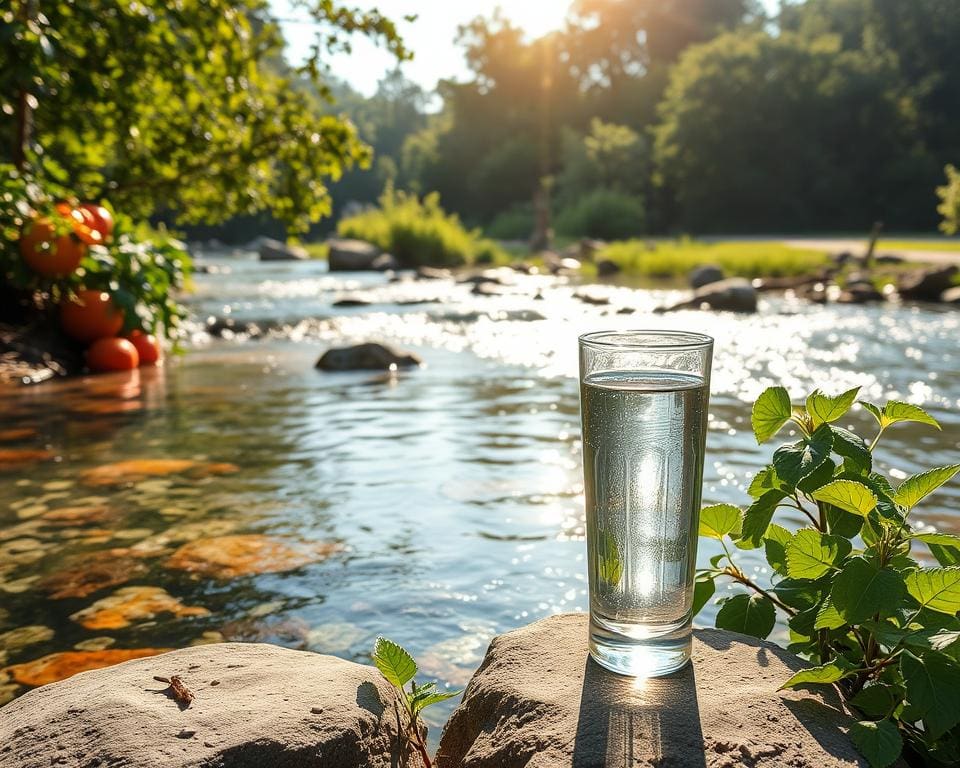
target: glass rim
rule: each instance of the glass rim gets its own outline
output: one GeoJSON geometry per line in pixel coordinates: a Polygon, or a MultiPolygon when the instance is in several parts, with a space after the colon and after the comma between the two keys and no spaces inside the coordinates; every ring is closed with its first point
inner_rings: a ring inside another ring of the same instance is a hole
{"type": "Polygon", "coordinates": [[[643,351],[660,352],[703,350],[713,346],[714,338],[703,333],[674,330],[640,329],[629,329],[627,330],[610,330],[594,331],[582,334],[577,338],[581,346],[608,351],[628,351],[639,352],[643,351]]]}

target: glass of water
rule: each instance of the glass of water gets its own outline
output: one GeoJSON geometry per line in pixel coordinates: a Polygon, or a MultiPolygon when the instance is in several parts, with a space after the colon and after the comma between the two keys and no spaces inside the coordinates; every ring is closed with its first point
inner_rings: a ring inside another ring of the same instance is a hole
{"type": "Polygon", "coordinates": [[[681,669],[690,658],[693,593],[713,339],[706,335],[674,331],[598,331],[580,336],[580,383],[590,599],[590,653],[599,664],[615,673],[654,678],[681,669]]]}

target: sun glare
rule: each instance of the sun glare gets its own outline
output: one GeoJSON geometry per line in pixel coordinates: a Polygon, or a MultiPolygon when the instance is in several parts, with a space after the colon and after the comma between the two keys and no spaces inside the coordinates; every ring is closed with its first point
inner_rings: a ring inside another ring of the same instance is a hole
{"type": "Polygon", "coordinates": [[[536,37],[561,28],[566,17],[570,4],[569,0],[506,0],[499,2],[493,1],[488,4],[490,15],[499,6],[502,10],[504,16],[521,28],[531,37],[536,37]]]}

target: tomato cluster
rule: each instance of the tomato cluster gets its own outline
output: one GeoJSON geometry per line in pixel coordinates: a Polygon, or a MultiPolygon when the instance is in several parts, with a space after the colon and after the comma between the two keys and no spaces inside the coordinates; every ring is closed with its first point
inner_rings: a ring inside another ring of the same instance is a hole
{"type": "MultiPolygon", "coordinates": [[[[154,365],[161,360],[161,347],[155,336],[136,330],[122,338],[118,337],[124,326],[124,312],[105,291],[83,289],[64,299],[60,305],[60,321],[63,331],[70,337],[88,346],[86,353],[87,366],[91,371],[98,372],[134,369],[141,365],[154,365]]],[[[66,278],[78,268],[89,246],[108,242],[114,233],[114,218],[106,207],[93,203],[85,203],[75,207],[64,201],[56,205],[50,216],[35,216],[23,229],[19,242],[20,251],[26,265],[39,275],[50,278],[66,278]]]]}

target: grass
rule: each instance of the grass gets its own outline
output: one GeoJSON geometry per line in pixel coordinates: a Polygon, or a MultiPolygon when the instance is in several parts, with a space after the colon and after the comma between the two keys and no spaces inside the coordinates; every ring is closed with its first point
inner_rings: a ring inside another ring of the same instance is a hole
{"type": "Polygon", "coordinates": [[[306,250],[311,259],[326,260],[329,254],[329,245],[325,242],[320,242],[318,243],[301,243],[300,246],[306,250]]]}
{"type": "Polygon", "coordinates": [[[693,268],[707,264],[715,264],[721,267],[728,276],[759,277],[797,276],[815,272],[829,263],[829,256],[822,251],[791,247],[771,241],[716,243],[703,243],[690,240],[656,241],[628,240],[609,244],[597,254],[596,259],[607,259],[619,265],[626,275],[665,278],[684,276],[693,268]]]}
{"type": "Polygon", "coordinates": [[[877,245],[877,252],[881,252],[884,250],[908,250],[927,251],[960,252],[960,240],[936,239],[901,240],[883,239],[879,239],[877,245]]]}

